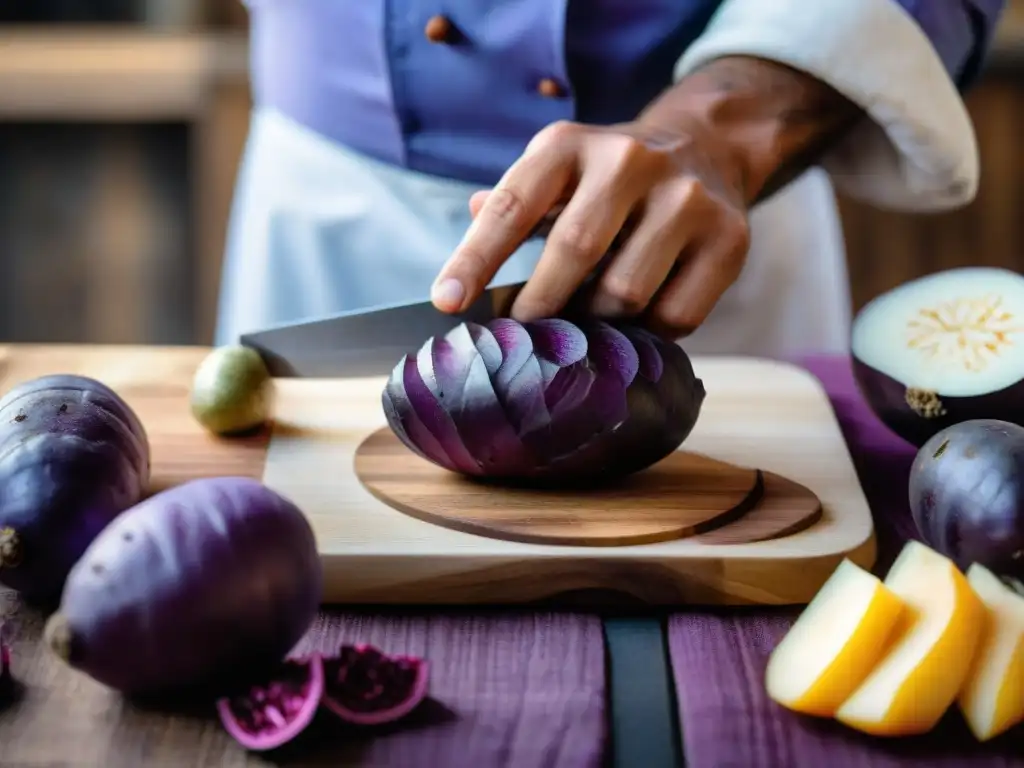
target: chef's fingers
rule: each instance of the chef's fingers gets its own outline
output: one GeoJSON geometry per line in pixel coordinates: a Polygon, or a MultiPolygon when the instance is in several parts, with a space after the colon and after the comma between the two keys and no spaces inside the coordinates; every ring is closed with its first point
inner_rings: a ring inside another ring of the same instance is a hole
{"type": "Polygon", "coordinates": [[[569,302],[583,300],[592,287],[584,282],[596,276],[610,257],[609,250],[621,242],[625,225],[632,222],[652,181],[652,165],[638,149],[635,141],[601,129],[589,129],[579,142],[580,176],[562,210],[548,233],[544,251],[530,279],[520,293],[513,308],[513,318],[526,320],[553,315],[565,309],[569,302]]]}
{"type": "MultiPolygon", "coordinates": [[[[567,189],[569,194],[563,194],[563,199],[553,205],[547,213],[529,234],[527,238],[540,237],[547,237],[550,233],[554,223],[563,210],[571,196],[571,187],[567,189]]],[[[478,214],[491,190],[481,190],[471,196],[469,203],[471,218],[475,218],[478,214]]]]}
{"type": "Polygon", "coordinates": [[[568,301],[602,260],[633,211],[642,199],[642,185],[633,170],[624,168],[611,154],[592,158],[586,165],[581,179],[568,203],[553,225],[541,256],[530,278],[517,297],[512,309],[513,319],[527,321],[552,316],[564,309],[568,301]]]}
{"type": "Polygon", "coordinates": [[[562,195],[564,190],[574,178],[577,164],[575,150],[570,146],[552,144],[545,148],[526,153],[517,160],[486,198],[460,244],[441,270],[432,288],[431,298],[437,308],[446,312],[462,312],[477,299],[503,264],[519,247],[562,195]]]}
{"type": "Polygon", "coordinates": [[[669,280],[650,307],[648,317],[653,330],[669,338],[676,338],[687,335],[702,324],[725,291],[736,281],[742,270],[749,246],[749,231],[746,219],[740,213],[731,213],[712,217],[713,224],[703,231],[702,236],[683,256],[677,274],[669,280]]]}
{"type": "Polygon", "coordinates": [[[681,254],[700,231],[702,221],[710,212],[711,202],[699,184],[688,179],[661,185],[653,190],[644,203],[644,210],[639,222],[618,250],[611,254],[610,262],[603,271],[591,296],[590,307],[594,315],[611,318],[634,316],[642,313],[667,279],[681,254]]]}

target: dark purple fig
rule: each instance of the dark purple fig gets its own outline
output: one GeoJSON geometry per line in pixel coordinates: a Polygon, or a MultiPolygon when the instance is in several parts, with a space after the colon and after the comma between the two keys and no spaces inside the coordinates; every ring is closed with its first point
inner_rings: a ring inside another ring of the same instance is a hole
{"type": "Polygon", "coordinates": [[[857,313],[851,328],[851,350],[854,375],[860,390],[872,410],[889,429],[918,448],[935,434],[954,424],[970,420],[995,419],[1024,425],[1024,276],[1002,268],[968,267],[938,272],[905,283],[873,299],[857,313]]]}
{"type": "Polygon", "coordinates": [[[286,660],[261,679],[235,694],[220,699],[217,703],[218,714],[225,729],[243,746],[254,751],[265,751],[280,747],[294,739],[308,727],[317,714],[324,689],[324,672],[320,657],[313,655],[307,658],[286,660]]]}
{"type": "Polygon", "coordinates": [[[322,592],[322,569],[314,534],[305,516],[294,504],[255,480],[240,477],[198,479],[156,494],[119,517],[95,540],[69,575],[58,612],[50,618],[46,630],[47,643],[66,662],[103,683],[126,693],[149,695],[182,689],[211,688],[246,680],[281,661],[302,636],[316,616],[322,592]]]}
{"type": "Polygon", "coordinates": [[[325,688],[322,705],[347,723],[364,726],[385,724],[398,720],[413,711],[427,696],[429,684],[429,665],[426,660],[407,656],[388,656],[371,645],[341,645],[338,657],[323,657],[325,688]]]}
{"type": "Polygon", "coordinates": [[[417,353],[405,356],[395,367],[381,397],[388,426],[409,449],[428,460],[451,471],[482,478],[553,483],[615,479],[645,469],[675,451],[689,435],[700,414],[706,392],[683,348],[642,329],[593,321],[578,323],[559,318],[523,323],[503,318],[481,325],[463,322],[442,338],[430,337],[417,353]]]}
{"type": "Polygon", "coordinates": [[[56,601],[70,569],[100,532],[117,516],[142,499],[150,474],[150,452],[146,434],[135,412],[112,390],[98,381],[80,376],[58,375],[36,378],[16,386],[0,400],[0,582],[22,593],[29,601],[56,601]]]}
{"type": "Polygon", "coordinates": [[[972,420],[949,427],[935,435],[919,450],[911,469],[909,495],[913,518],[924,542],[951,559],[963,570],[976,562],[1005,577],[1024,578],[1024,427],[997,420],[972,420]]]}

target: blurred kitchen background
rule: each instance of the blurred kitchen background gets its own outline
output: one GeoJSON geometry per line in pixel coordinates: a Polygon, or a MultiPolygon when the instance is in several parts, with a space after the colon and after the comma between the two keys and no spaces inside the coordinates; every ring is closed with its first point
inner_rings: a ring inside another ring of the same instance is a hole
{"type": "MultiPolygon", "coordinates": [[[[245,11],[239,0],[0,0],[0,341],[183,344],[211,342],[222,250],[236,170],[246,133],[249,104],[245,11]]],[[[980,141],[983,169],[981,194],[968,209],[945,215],[896,215],[841,201],[856,308],[880,292],[923,273],[966,264],[996,265],[1024,271],[1024,0],[1012,0],[986,71],[968,99],[980,141]]]]}

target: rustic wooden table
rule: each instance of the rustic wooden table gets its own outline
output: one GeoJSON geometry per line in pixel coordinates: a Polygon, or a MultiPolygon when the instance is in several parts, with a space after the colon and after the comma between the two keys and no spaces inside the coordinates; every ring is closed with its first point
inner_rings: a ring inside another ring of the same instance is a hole
{"type": "MultiPolygon", "coordinates": [[[[13,633],[14,672],[19,684],[12,697],[0,701],[0,768],[137,768],[191,766],[372,766],[468,768],[564,766],[598,768],[617,750],[609,729],[608,691],[629,689],[628,668],[608,669],[601,618],[592,614],[535,610],[446,612],[401,610],[361,613],[324,610],[298,650],[333,651],[340,642],[368,642],[390,653],[409,653],[429,658],[433,669],[430,704],[394,731],[359,734],[334,727],[291,752],[265,756],[248,754],[228,737],[211,711],[158,711],[138,706],[60,663],[40,642],[45,615],[20,605],[12,593],[0,590],[0,608],[13,633]]],[[[826,764],[929,768],[1024,768],[1024,732],[1019,728],[986,745],[977,745],[953,711],[933,733],[917,739],[880,740],[781,711],[764,695],[763,676],[768,653],[789,627],[795,611],[766,609],[754,611],[691,610],[670,615],[667,633],[671,673],[685,753],[690,765],[817,766],[826,764]]],[[[136,409],[150,433],[155,489],[187,478],[230,473],[261,477],[268,441],[266,436],[226,444],[205,437],[186,412],[191,373],[208,350],[193,348],[0,346],[0,392],[27,378],[55,372],[90,374],[120,391],[136,409]]],[[[807,365],[825,384],[839,417],[871,502],[884,551],[882,569],[914,530],[906,503],[906,479],[914,452],[884,431],[856,395],[847,360],[831,359],[807,365]]],[[[627,708],[637,726],[652,719],[651,687],[646,686],[627,708]]]]}
{"type": "MultiPolygon", "coordinates": [[[[324,609],[299,650],[332,651],[342,642],[367,642],[393,653],[413,653],[431,659],[433,699],[393,732],[350,732],[331,724],[295,750],[270,757],[247,753],[226,734],[210,706],[202,711],[156,710],[137,705],[61,663],[41,642],[46,614],[22,605],[11,591],[0,588],[0,610],[12,637],[15,694],[0,700],[0,767],[7,768],[48,767],[117,768],[268,765],[311,766],[484,766],[601,765],[605,746],[604,649],[600,619],[593,616],[531,612],[492,614],[482,610],[451,614],[404,611],[355,613],[324,609]]],[[[262,477],[269,438],[265,435],[227,442],[208,437],[188,414],[188,393],[195,368],[208,348],[48,346],[0,346],[0,394],[18,382],[48,373],[75,373],[92,376],[114,388],[136,409],[149,434],[153,460],[152,487],[154,491],[186,479],[229,474],[262,477]]]]}
{"type": "MultiPolygon", "coordinates": [[[[16,686],[12,696],[0,705],[0,764],[6,768],[29,766],[221,766],[255,764],[229,739],[210,712],[176,713],[153,712],[126,702],[118,694],[73,671],[56,659],[40,641],[46,614],[20,605],[12,591],[0,591],[0,611],[12,636],[16,686]]],[[[231,471],[258,477],[262,471],[264,438],[253,438],[244,451],[226,451],[213,441],[195,442],[202,432],[187,416],[187,394],[193,370],[208,350],[198,348],[172,349],[121,347],[0,346],[0,390],[5,391],[19,381],[55,372],[81,373],[99,378],[122,392],[140,414],[152,436],[155,488],[162,487],[189,477],[223,471],[224,461],[236,456],[231,471]],[[175,448],[187,442],[190,446],[209,445],[209,452],[182,451],[175,448]]]]}

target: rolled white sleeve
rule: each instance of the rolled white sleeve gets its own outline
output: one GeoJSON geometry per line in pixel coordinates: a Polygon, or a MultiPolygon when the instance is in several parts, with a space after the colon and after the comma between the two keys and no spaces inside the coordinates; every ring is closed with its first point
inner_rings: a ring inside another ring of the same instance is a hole
{"type": "Polygon", "coordinates": [[[781,62],[824,81],[864,109],[867,117],[823,158],[820,164],[844,193],[877,206],[904,211],[936,211],[963,206],[976,196],[979,177],[978,148],[973,126],[960,94],[927,36],[901,6],[891,0],[725,0],[705,31],[689,48],[676,65],[677,80],[717,57],[743,55],[781,62]]]}

